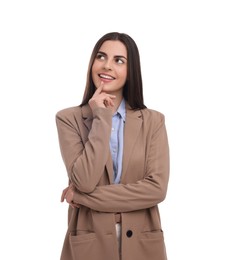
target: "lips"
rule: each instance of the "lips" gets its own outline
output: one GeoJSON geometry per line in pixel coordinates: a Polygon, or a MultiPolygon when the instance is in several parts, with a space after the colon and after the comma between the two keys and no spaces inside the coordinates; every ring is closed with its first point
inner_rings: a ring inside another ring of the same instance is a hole
{"type": "Polygon", "coordinates": [[[109,75],[105,74],[99,74],[99,77],[106,80],[114,80],[115,78],[109,75]]]}

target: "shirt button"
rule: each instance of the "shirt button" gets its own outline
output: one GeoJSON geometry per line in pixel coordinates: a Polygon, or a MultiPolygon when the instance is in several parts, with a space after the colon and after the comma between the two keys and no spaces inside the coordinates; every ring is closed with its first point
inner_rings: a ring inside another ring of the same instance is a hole
{"type": "Polygon", "coordinates": [[[126,234],[128,238],[132,237],[133,233],[131,230],[128,230],[126,233],[126,234]]]}
{"type": "Polygon", "coordinates": [[[113,131],[116,129],[112,128],[112,132],[113,131]]]}

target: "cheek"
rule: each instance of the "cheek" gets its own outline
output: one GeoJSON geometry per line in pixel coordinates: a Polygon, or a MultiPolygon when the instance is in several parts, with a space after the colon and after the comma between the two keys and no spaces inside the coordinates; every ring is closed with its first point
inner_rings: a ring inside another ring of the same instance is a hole
{"type": "Polygon", "coordinates": [[[94,73],[100,69],[101,65],[101,63],[96,60],[94,60],[92,67],[92,74],[94,71],[94,73]]]}
{"type": "Polygon", "coordinates": [[[91,70],[92,72],[92,76],[95,72],[96,70],[96,66],[95,62],[92,66],[91,70]]]}
{"type": "Polygon", "coordinates": [[[127,71],[122,71],[121,73],[121,77],[123,80],[125,84],[127,77],[127,71]]]}
{"type": "Polygon", "coordinates": [[[120,76],[120,78],[126,79],[127,77],[127,68],[119,68],[119,70],[117,70],[117,72],[120,76]]]}

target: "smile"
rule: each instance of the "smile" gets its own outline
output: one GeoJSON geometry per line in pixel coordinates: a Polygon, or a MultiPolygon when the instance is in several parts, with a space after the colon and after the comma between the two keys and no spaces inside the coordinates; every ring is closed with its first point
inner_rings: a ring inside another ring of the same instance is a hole
{"type": "Polygon", "coordinates": [[[99,77],[102,78],[111,80],[116,79],[114,77],[104,74],[99,74],[99,77]]]}

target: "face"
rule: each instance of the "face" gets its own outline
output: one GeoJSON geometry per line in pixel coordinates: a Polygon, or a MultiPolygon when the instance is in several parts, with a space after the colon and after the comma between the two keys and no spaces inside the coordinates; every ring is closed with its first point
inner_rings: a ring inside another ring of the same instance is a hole
{"type": "Polygon", "coordinates": [[[127,78],[127,51],[125,45],[121,42],[117,40],[117,41],[108,40],[103,43],[97,54],[92,67],[92,78],[94,83],[97,89],[103,81],[104,85],[103,91],[108,93],[121,94],[125,83],[127,78]]]}

